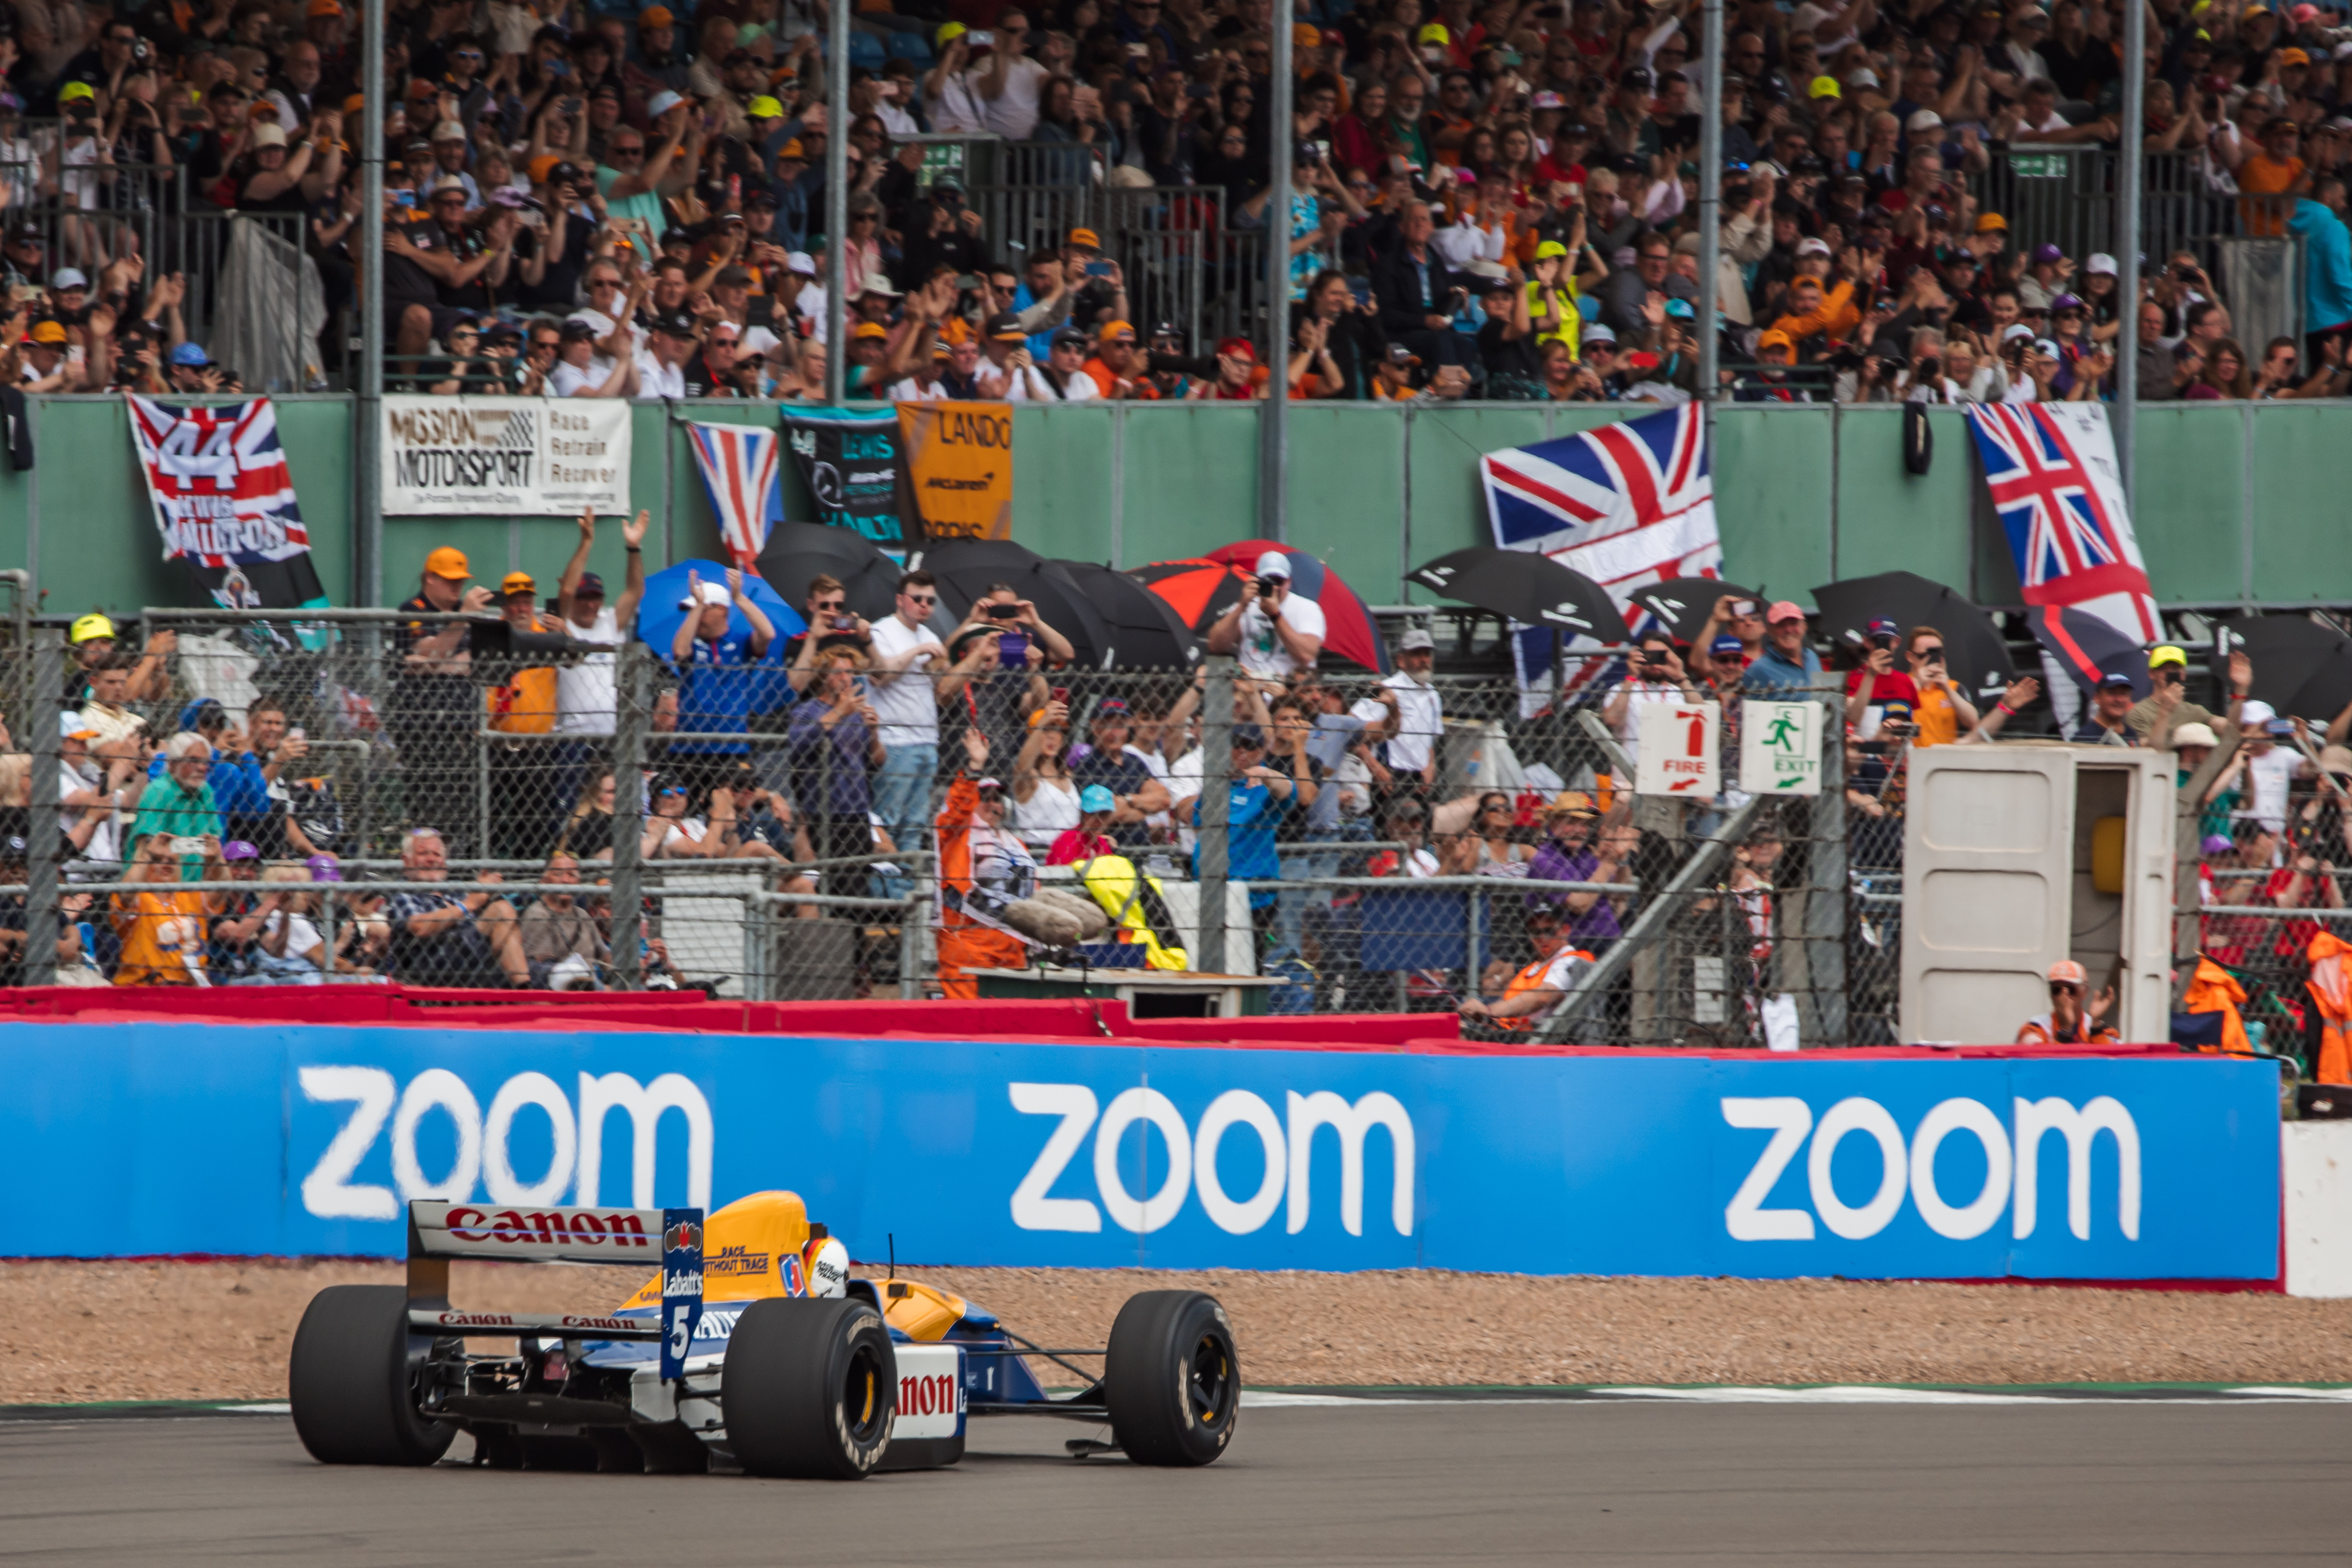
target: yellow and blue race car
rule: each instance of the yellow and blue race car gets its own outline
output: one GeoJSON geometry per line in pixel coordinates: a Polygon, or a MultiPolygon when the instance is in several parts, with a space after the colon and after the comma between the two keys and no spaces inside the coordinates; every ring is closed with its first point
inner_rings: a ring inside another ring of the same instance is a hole
{"type": "Polygon", "coordinates": [[[698,1209],[538,1208],[412,1201],[406,1285],[327,1287],[308,1307],[290,1352],[289,1393],[296,1431],[322,1463],[426,1465],[441,1459],[461,1431],[473,1438],[475,1463],[499,1468],[651,1472],[710,1471],[833,1479],[949,1465],[961,1458],[971,1416],[1055,1416],[1109,1426],[1112,1438],[1069,1441],[1073,1456],[1114,1452],[1151,1466],[1202,1466],[1224,1453],[1237,1420],[1241,1383],[1230,1320],[1213,1297],[1181,1289],[1139,1293],[1125,1302],[1102,1349],[1039,1347],[968,1300],[908,1279],[852,1277],[847,1252],[790,1192],[749,1195],[708,1215],[698,1209]],[[465,1311],[449,1302],[450,1261],[458,1258],[654,1266],[654,1277],[609,1315],[465,1311]],[[1029,1364],[1032,1358],[1068,1370],[1084,1384],[1076,1394],[1048,1394],[1029,1364]],[[512,1339],[512,1354],[468,1351],[467,1341],[512,1339]]]}

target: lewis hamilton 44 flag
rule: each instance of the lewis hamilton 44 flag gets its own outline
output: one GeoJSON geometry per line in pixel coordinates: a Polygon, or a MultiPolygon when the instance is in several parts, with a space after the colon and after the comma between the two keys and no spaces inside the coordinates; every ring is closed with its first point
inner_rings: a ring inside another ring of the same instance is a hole
{"type": "Polygon", "coordinates": [[[2021,405],[1972,404],[1965,405],[1994,506],[2011,547],[2026,605],[2064,606],[2091,615],[2142,647],[2160,639],[2160,626],[2149,580],[2130,523],[2105,406],[2094,403],[2034,404],[2021,405]]]}
{"type": "MultiPolygon", "coordinates": [[[[1495,452],[1480,458],[1480,472],[1495,540],[1499,546],[1544,553],[1600,584],[1632,621],[1643,616],[1629,595],[1652,583],[1678,577],[1719,576],[1722,555],[1713,500],[1704,411],[1693,403],[1534,446],[1495,452]]],[[[1514,637],[1523,687],[1555,660],[1550,629],[1530,627],[1514,637]]],[[[1589,660],[1583,669],[1568,674],[1570,686],[1592,678],[1599,667],[1589,660]]]]}
{"type": "Polygon", "coordinates": [[[128,395],[131,426],[148,485],[166,558],[183,561],[200,588],[222,607],[241,609],[320,606],[328,603],[311,560],[307,532],[268,398],[236,404],[181,407],[128,395]]]}
{"type": "Polygon", "coordinates": [[[698,464],[731,562],[749,572],[764,545],[772,523],[783,515],[780,481],[781,436],[774,429],[689,421],[688,426],[698,464]]]}

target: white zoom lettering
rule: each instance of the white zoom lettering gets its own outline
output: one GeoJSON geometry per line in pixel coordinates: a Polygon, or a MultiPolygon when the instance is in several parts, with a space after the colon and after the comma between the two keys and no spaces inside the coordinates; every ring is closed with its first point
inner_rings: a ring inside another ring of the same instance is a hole
{"type": "Polygon", "coordinates": [[[1013,1194],[1011,1205],[1013,1222],[1022,1229],[1096,1233],[1102,1229],[1100,1212],[1087,1199],[1055,1199],[1047,1195],[1076,1152],[1097,1117],[1097,1102],[1092,1091],[1083,1085],[1013,1083],[1009,1086],[1012,1106],[1024,1115],[1055,1115],[1063,1119],[1013,1194]]]}
{"type": "Polygon", "coordinates": [[[1921,1118],[1907,1143],[1893,1116],[1875,1101],[1853,1096],[1833,1104],[1815,1126],[1809,1105],[1796,1097],[1726,1098],[1718,1102],[1723,1120],[1732,1127],[1774,1132],[1724,1212],[1727,1235],[1742,1241],[1814,1240],[1814,1212],[1833,1234],[1846,1239],[1865,1239],[1882,1232],[1899,1214],[1906,1192],[1926,1226],[1941,1237],[1969,1241],[1988,1233],[2010,1207],[2014,1238],[2032,1237],[2039,1221],[2039,1152],[2045,1133],[2062,1133],[2067,1152],[2067,1226],[2074,1239],[2090,1240],[2095,1146],[2101,1132],[2112,1138],[2116,1152],[2116,1228],[2126,1240],[2139,1240],[2142,1203],[2140,1134],[2127,1108],[2104,1094],[2077,1108],[2062,1098],[2013,1099],[2013,1130],[1981,1101],[1959,1097],[1940,1101],[1921,1118]],[[1831,1177],[1838,1144],[1852,1133],[1864,1133],[1878,1144],[1882,1168],[1876,1193],[1858,1208],[1842,1200],[1831,1177]],[[1934,1164],[1943,1142],[1955,1132],[1976,1139],[1986,1159],[1982,1186],[1964,1206],[1948,1203],[1938,1187],[1934,1164]],[[1810,1135],[1807,1184],[1814,1210],[1761,1207],[1810,1135]]]}
{"type": "Polygon", "coordinates": [[[396,1087],[391,1073],[380,1068],[343,1066],[303,1066],[298,1079],[306,1098],[315,1103],[353,1103],[354,1108],[299,1187],[307,1213],[321,1218],[393,1220],[400,1215],[399,1204],[390,1188],[374,1184],[353,1184],[349,1181],[380,1133],[396,1101],[396,1087]]]}

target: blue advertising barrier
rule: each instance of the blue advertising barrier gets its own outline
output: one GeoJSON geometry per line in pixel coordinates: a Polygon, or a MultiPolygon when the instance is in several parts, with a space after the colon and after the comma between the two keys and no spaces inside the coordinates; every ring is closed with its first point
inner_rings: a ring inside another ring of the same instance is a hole
{"type": "Polygon", "coordinates": [[[572,1203],[713,1206],[761,1188],[795,1189],[857,1256],[962,1264],[1360,1269],[1419,1266],[1539,1273],[1920,1278],[2275,1278],[2279,1264],[2280,1140],[2273,1065],[2208,1058],[2027,1060],[1642,1056],[1495,1058],[771,1037],[127,1025],[1,1026],[0,1256],[401,1254],[403,1200],[421,1196],[519,1208],[572,1203]]]}

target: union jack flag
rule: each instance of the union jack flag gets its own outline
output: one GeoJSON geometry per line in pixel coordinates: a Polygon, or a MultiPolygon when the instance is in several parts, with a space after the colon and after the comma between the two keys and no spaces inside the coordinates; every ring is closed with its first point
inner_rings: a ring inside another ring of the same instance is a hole
{"type": "Polygon", "coordinates": [[[750,571],[765,542],[772,522],[781,519],[782,510],[780,483],[781,438],[777,431],[751,426],[688,422],[698,464],[730,558],[744,570],[750,571]]]}
{"type": "Polygon", "coordinates": [[[1481,474],[1496,542],[1501,546],[1543,552],[1602,584],[1622,609],[1634,589],[1673,577],[1717,574],[1721,563],[1703,412],[1695,403],[1535,446],[1489,454],[1481,458],[1481,474]]]}
{"type": "Polygon", "coordinates": [[[327,604],[311,561],[307,530],[268,398],[238,404],[180,406],[127,395],[130,421],[166,559],[178,560],[215,603],[232,608],[295,607],[327,604]]]}
{"type": "Polygon", "coordinates": [[[2011,549],[2026,605],[2067,606],[2090,614],[2142,646],[2159,640],[2160,626],[2149,580],[2128,519],[2105,408],[2096,404],[1969,405],[1966,408],[1995,509],[2011,549]]]}
{"type": "MultiPolygon", "coordinates": [[[[1678,577],[1720,575],[1722,553],[1717,531],[1703,409],[1695,403],[1530,447],[1487,454],[1479,464],[1496,544],[1544,553],[1600,584],[1637,631],[1649,617],[1629,596],[1649,584],[1678,577]]],[[[1523,688],[1553,663],[1553,635],[1548,627],[1519,631],[1514,638],[1523,688]]],[[[1571,689],[1606,673],[1601,661],[1587,660],[1565,675],[1571,689]]],[[[1580,638],[1572,652],[1598,646],[1580,638]]]]}

